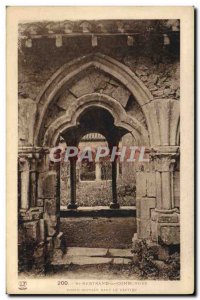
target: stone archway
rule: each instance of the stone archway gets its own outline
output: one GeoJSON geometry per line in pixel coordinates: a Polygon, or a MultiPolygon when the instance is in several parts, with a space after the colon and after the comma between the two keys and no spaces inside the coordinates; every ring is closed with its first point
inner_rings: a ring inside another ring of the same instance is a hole
{"type": "MultiPolygon", "coordinates": [[[[143,109],[143,106],[153,100],[153,97],[149,91],[140,79],[127,67],[121,63],[107,56],[98,54],[91,55],[85,56],[75,60],[70,63],[65,65],[58,70],[47,83],[37,99],[38,108],[37,113],[35,124],[35,129],[34,142],[37,146],[40,142],[41,137],[42,133],[41,130],[44,123],[45,117],[49,106],[57,99],[57,95],[64,89],[67,83],[73,81],[78,75],[92,67],[97,70],[107,74],[121,83],[134,97],[134,98],[138,103],[141,108],[147,122],[148,128],[150,134],[152,133],[151,127],[159,127],[154,118],[150,122],[151,116],[147,114],[145,109],[143,109]]],[[[154,138],[150,136],[150,140],[154,138]]]]}
{"type": "Polygon", "coordinates": [[[43,146],[55,146],[58,140],[60,134],[61,134],[69,128],[77,125],[77,121],[80,115],[86,110],[93,107],[97,107],[105,109],[113,116],[114,120],[114,125],[117,127],[121,127],[132,133],[135,137],[139,145],[141,144],[149,146],[149,139],[148,132],[144,126],[136,119],[133,117],[128,115],[121,105],[114,99],[106,95],[97,93],[81,96],[66,112],[66,114],[54,121],[47,130],[44,135],[43,146]]]}
{"type": "MultiPolygon", "coordinates": [[[[77,100],[74,106],[72,106],[70,112],[68,112],[67,117],[65,115],[54,122],[52,124],[46,131],[44,141],[44,145],[50,147],[56,145],[59,141],[59,137],[62,136],[68,146],[77,146],[82,136],[93,131],[104,134],[109,144],[109,148],[118,147],[119,141],[125,133],[129,133],[133,136],[138,146],[143,144],[149,145],[147,130],[136,120],[132,117],[128,116],[126,113],[115,100],[106,96],[95,93],[90,95],[86,95],[77,100]],[[92,117],[94,119],[90,120],[90,124],[86,123],[82,124],[84,116],[92,117]],[[108,123],[104,124],[106,118],[108,123]],[[98,114],[100,118],[96,119],[98,114]]],[[[71,187],[71,191],[74,191],[71,195],[71,201],[67,208],[77,208],[76,201],[76,176],[75,172],[76,168],[76,160],[72,159],[70,162],[70,169],[74,171],[70,173],[71,187]]],[[[113,203],[110,204],[114,208],[120,208],[117,202],[116,181],[116,161],[112,161],[112,185],[113,203]]]]}
{"type": "MultiPolygon", "coordinates": [[[[55,146],[58,142],[60,134],[64,133],[71,128],[76,128],[80,116],[89,109],[94,108],[104,109],[111,114],[114,120],[114,124],[116,128],[122,128],[133,135],[139,145],[147,146],[150,148],[151,162],[147,168],[142,168],[138,170],[137,182],[137,209],[138,213],[137,218],[138,223],[137,230],[137,238],[141,238],[150,239],[155,242],[161,241],[165,243],[176,243],[179,227],[179,219],[178,208],[174,203],[173,179],[174,171],[174,165],[179,153],[179,104],[177,100],[171,99],[154,99],[141,80],[127,67],[113,59],[104,55],[98,54],[92,54],[75,60],[59,69],[46,84],[43,90],[37,98],[37,112],[35,121],[34,144],[34,148],[28,149],[26,154],[29,153],[33,156],[38,153],[43,164],[40,170],[49,172],[46,160],[47,154],[50,148],[55,146]],[[102,76],[105,83],[103,87],[90,89],[90,85],[84,84],[90,71],[95,77],[102,76]],[[137,102],[137,109],[130,112],[127,108],[127,102],[130,100],[137,102]],[[117,89],[117,93],[107,86],[112,85],[117,89]],[[58,108],[54,106],[58,101],[62,102],[58,108]],[[171,232],[175,239],[170,239],[171,232]],[[65,94],[67,88],[67,96],[65,94]],[[109,80],[105,77],[108,76],[109,80]]],[[[58,179],[56,182],[56,190],[60,189],[58,179]]],[[[55,195],[55,200],[59,202],[59,195],[55,195]]],[[[22,155],[24,155],[24,149],[22,149],[22,155]]]]}

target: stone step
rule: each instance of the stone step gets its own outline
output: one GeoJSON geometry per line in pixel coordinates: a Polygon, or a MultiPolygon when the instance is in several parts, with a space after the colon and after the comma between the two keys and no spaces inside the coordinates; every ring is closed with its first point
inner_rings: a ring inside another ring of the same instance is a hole
{"type": "Polygon", "coordinates": [[[131,249],[118,249],[96,248],[78,247],[70,247],[68,248],[67,249],[67,255],[72,256],[83,256],[100,257],[104,256],[109,257],[118,257],[127,258],[132,257],[131,249]]]}
{"type": "Polygon", "coordinates": [[[68,209],[64,206],[61,206],[60,214],[61,218],[72,217],[78,217],[76,218],[85,217],[115,217],[113,218],[120,217],[136,217],[136,206],[123,206],[119,208],[121,209],[113,209],[108,206],[104,206],[86,207],[79,207],[75,210],[68,209]]]}
{"type": "Polygon", "coordinates": [[[104,248],[95,248],[79,247],[68,247],[67,250],[67,255],[72,256],[92,256],[90,257],[98,256],[103,257],[101,256],[106,256],[108,249],[104,248]]]}
{"type": "Polygon", "coordinates": [[[67,249],[67,253],[63,255],[62,251],[60,250],[55,250],[53,257],[52,265],[68,265],[73,264],[82,266],[85,265],[111,264],[127,264],[131,263],[132,259],[132,256],[131,249],[117,249],[95,248],[75,247],[71,247],[67,249]]]}

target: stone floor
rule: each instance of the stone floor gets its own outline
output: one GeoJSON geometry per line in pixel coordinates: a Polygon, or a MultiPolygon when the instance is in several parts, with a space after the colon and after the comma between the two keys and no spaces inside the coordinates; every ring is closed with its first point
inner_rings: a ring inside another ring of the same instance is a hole
{"type": "Polygon", "coordinates": [[[63,255],[62,251],[57,249],[54,253],[52,264],[53,266],[70,265],[76,265],[81,266],[90,265],[113,264],[115,264],[126,265],[131,263],[133,255],[131,252],[131,249],[119,249],[97,248],[74,247],[73,247],[68,247],[67,250],[66,254],[63,255]]]}

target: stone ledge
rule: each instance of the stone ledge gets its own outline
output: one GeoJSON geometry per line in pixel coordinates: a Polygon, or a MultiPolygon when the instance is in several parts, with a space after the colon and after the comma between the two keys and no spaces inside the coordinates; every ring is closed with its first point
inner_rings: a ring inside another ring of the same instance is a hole
{"type": "Polygon", "coordinates": [[[75,210],[65,209],[64,210],[62,206],[61,208],[60,215],[61,218],[70,217],[135,217],[136,215],[136,207],[134,206],[126,207],[122,207],[119,209],[112,209],[108,207],[105,207],[100,206],[96,207],[80,207],[75,210]]]}

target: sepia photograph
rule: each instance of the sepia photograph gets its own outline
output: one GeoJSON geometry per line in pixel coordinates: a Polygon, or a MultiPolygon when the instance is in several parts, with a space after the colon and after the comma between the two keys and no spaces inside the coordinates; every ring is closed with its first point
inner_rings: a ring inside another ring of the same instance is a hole
{"type": "MultiPolygon", "coordinates": [[[[145,12],[144,17],[122,17],[95,16],[74,12],[73,18],[63,15],[58,20],[52,16],[55,8],[51,7],[52,18],[34,14],[34,8],[29,8],[30,12],[17,20],[16,30],[11,30],[17,43],[16,72],[16,103],[12,109],[16,109],[16,129],[16,181],[11,184],[16,186],[16,198],[11,201],[16,203],[15,219],[16,223],[16,272],[18,280],[15,284],[15,293],[29,293],[29,288],[34,280],[30,293],[50,293],[53,288],[45,286],[45,282],[56,282],[56,287],[62,289],[56,293],[77,294],[121,294],[148,293],[147,286],[151,281],[151,288],[160,281],[176,288],[176,283],[180,286],[185,275],[184,269],[185,245],[181,238],[184,226],[181,221],[185,206],[180,186],[182,173],[187,172],[180,162],[185,146],[181,122],[186,124],[181,106],[182,85],[180,80],[182,67],[181,50],[182,25],[180,15],[176,12],[177,17],[156,17],[156,8],[153,17],[146,17],[149,8],[142,8],[145,12]],[[43,282],[43,287],[36,291],[37,281],[43,282]]],[[[192,23],[193,9],[188,7],[184,12],[192,23]]],[[[189,250],[192,255],[192,234],[191,241],[187,240],[189,250]]],[[[166,289],[160,293],[168,294],[172,291],[166,289]]],[[[13,38],[10,34],[8,43],[13,38]]]]}

